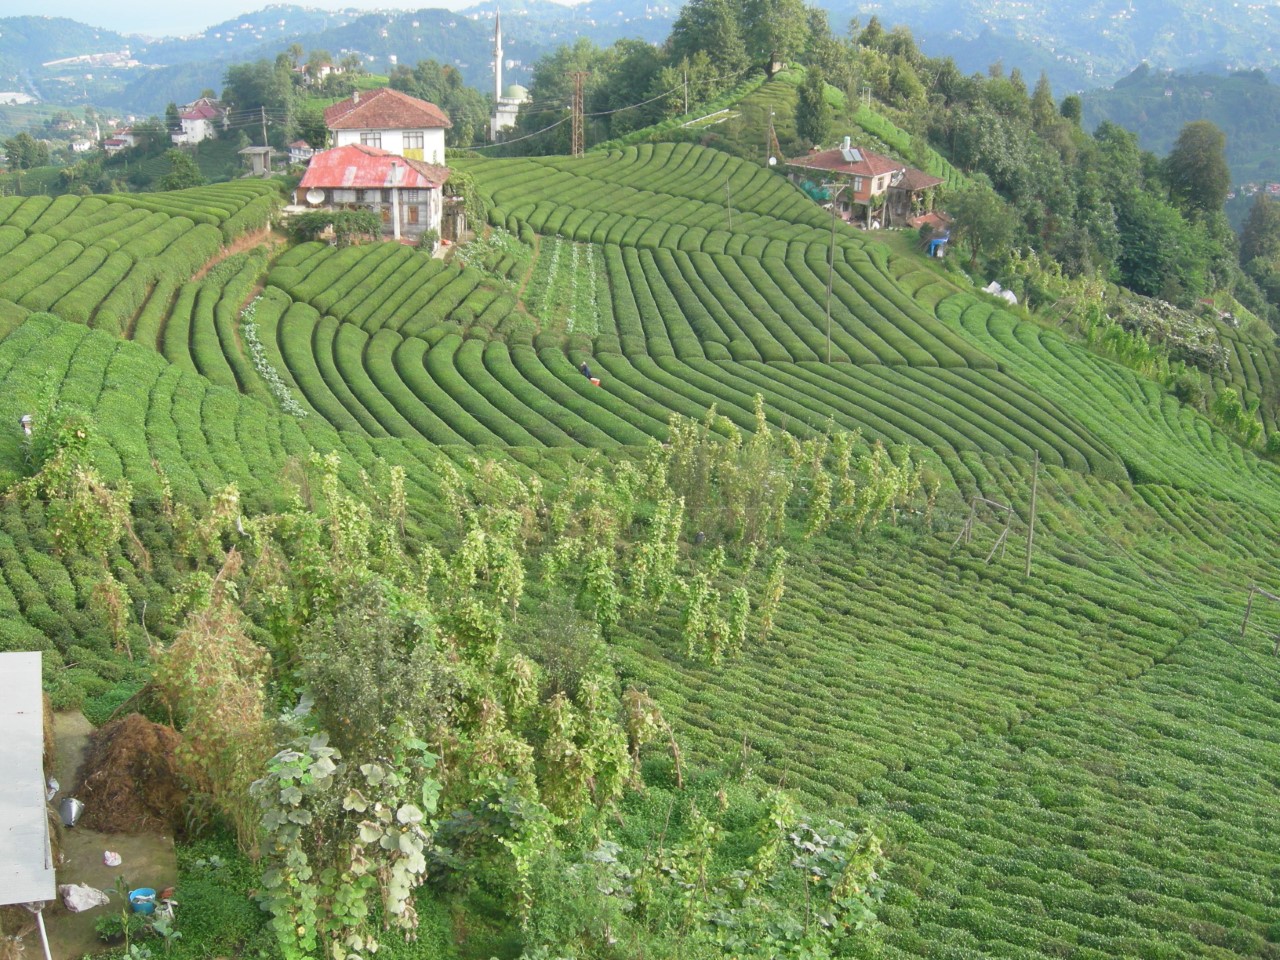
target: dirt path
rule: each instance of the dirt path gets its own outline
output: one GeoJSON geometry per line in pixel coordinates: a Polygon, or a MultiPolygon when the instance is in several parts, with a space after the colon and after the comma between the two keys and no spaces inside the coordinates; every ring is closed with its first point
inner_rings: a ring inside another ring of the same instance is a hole
{"type": "Polygon", "coordinates": [[[269,226],[257,232],[243,235],[228,245],[224,247],[208,261],[191,279],[197,281],[202,280],[213,268],[223,261],[234,255],[264,243],[272,249],[286,242],[284,238],[272,231],[269,226]]]}
{"type": "MultiPolygon", "coordinates": [[[[173,838],[152,833],[133,835],[99,833],[82,827],[61,830],[59,859],[56,872],[58,884],[82,883],[107,892],[113,898],[110,905],[72,914],[59,902],[45,910],[51,953],[56,958],[76,958],[105,949],[105,945],[96,935],[94,924],[100,918],[120,909],[114,889],[117,877],[123,877],[129,888],[148,887],[158,890],[177,883],[178,876],[173,838]],[[122,859],[120,867],[106,867],[102,856],[107,849],[119,853],[122,859]]],[[[54,714],[56,749],[53,774],[62,786],[55,805],[74,787],[76,772],[87,750],[92,726],[78,710],[54,714]]]]}

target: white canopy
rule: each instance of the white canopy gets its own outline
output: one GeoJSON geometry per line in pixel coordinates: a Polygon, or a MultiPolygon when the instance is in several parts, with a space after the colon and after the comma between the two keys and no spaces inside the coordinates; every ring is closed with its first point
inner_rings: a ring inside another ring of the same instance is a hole
{"type": "Polygon", "coordinates": [[[43,766],[43,706],[41,680],[41,654],[37,652],[0,653],[0,779],[0,905],[31,903],[55,900],[55,878],[48,829],[45,776],[43,766]]]}

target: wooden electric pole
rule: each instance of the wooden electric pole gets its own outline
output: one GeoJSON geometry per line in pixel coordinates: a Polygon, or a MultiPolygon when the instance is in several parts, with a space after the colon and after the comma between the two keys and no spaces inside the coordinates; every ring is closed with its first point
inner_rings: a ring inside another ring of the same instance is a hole
{"type": "Polygon", "coordinates": [[[1039,454],[1037,449],[1034,459],[1027,541],[1024,578],[1030,578],[1037,502],[1037,493],[1039,458],[1039,454]]]}
{"type": "Polygon", "coordinates": [[[571,156],[580,157],[584,155],[584,132],[583,128],[584,110],[584,81],[588,74],[584,71],[576,71],[571,74],[574,84],[572,104],[571,139],[571,156]]]}

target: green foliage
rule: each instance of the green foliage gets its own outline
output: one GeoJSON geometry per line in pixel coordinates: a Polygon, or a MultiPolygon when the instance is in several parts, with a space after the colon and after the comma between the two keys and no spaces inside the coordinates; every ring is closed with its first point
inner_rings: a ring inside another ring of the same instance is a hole
{"type": "Polygon", "coordinates": [[[799,138],[814,145],[822,145],[828,138],[831,126],[830,108],[824,96],[825,76],[819,68],[811,68],[806,73],[804,83],[800,86],[798,103],[796,109],[796,128],[799,138]]]}
{"type": "Polygon", "coordinates": [[[381,233],[382,225],[377,213],[366,210],[335,210],[331,211],[311,211],[297,215],[289,221],[290,230],[299,241],[316,240],[331,231],[338,247],[345,247],[362,240],[376,239],[381,233]]]}

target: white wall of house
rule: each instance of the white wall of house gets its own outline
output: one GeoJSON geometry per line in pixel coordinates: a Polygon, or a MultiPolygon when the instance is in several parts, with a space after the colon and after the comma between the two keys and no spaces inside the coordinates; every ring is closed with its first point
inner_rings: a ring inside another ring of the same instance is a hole
{"type": "Polygon", "coordinates": [[[205,118],[192,120],[186,119],[181,119],[182,131],[172,135],[171,139],[176,144],[195,144],[214,137],[214,130],[210,121],[205,118]]]}
{"type": "Polygon", "coordinates": [[[445,143],[444,128],[421,130],[335,130],[335,146],[366,145],[378,147],[391,153],[411,159],[418,159],[430,163],[445,164],[445,143]]]}
{"type": "Polygon", "coordinates": [[[400,227],[402,236],[415,237],[428,230],[440,230],[442,215],[443,197],[441,189],[422,189],[418,190],[396,189],[326,188],[323,206],[362,206],[379,214],[383,222],[383,232],[389,235],[392,231],[392,213],[390,200],[393,193],[400,208],[400,227]]]}

